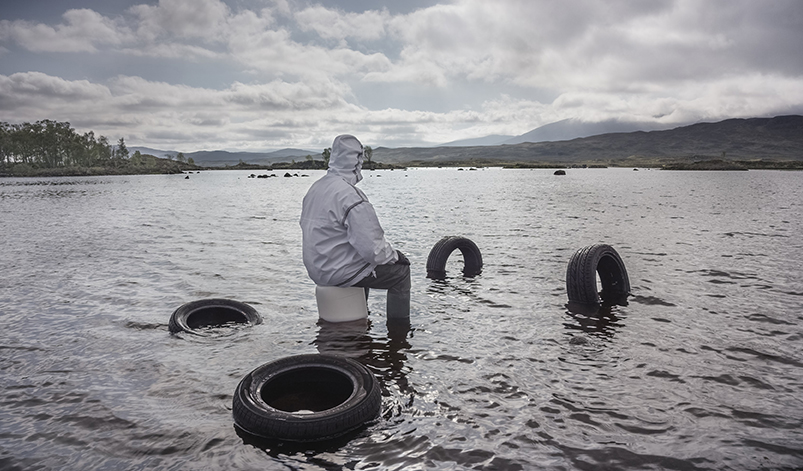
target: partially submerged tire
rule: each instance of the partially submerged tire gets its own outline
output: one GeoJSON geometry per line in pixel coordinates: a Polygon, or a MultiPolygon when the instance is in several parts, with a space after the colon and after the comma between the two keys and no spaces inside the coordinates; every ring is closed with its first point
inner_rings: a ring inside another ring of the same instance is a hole
{"type": "Polygon", "coordinates": [[[169,323],[169,329],[171,333],[185,332],[200,334],[199,328],[220,326],[231,323],[235,323],[255,325],[262,323],[262,318],[255,308],[245,303],[233,300],[213,298],[189,302],[181,306],[172,313],[169,323]]]}
{"type": "Polygon", "coordinates": [[[569,302],[586,305],[601,304],[611,304],[626,305],[630,290],[629,278],[624,264],[620,256],[611,246],[604,244],[593,244],[577,250],[572,256],[568,265],[566,277],[566,285],[569,302]],[[597,281],[597,273],[603,289],[598,292],[597,281]]]}
{"type": "Polygon", "coordinates": [[[480,250],[474,242],[464,237],[458,236],[447,236],[436,243],[431,250],[427,260],[427,278],[434,279],[444,279],[446,276],[446,263],[451,254],[456,250],[460,250],[463,256],[464,263],[463,276],[468,277],[473,277],[481,273],[483,264],[480,250]]]}
{"type": "Polygon", "coordinates": [[[319,441],[334,438],[357,429],[374,420],[379,415],[381,407],[380,387],[373,374],[363,365],[352,359],[331,355],[309,354],[287,357],[264,364],[245,376],[238,385],[234,395],[232,408],[235,426],[251,435],[267,439],[300,442],[319,441]]]}

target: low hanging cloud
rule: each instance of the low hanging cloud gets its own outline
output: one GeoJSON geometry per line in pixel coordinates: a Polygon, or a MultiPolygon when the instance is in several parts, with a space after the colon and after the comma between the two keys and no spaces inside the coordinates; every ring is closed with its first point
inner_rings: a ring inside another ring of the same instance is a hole
{"type": "Polygon", "coordinates": [[[35,110],[44,105],[52,109],[64,105],[74,103],[105,103],[112,97],[110,90],[105,86],[92,83],[86,80],[70,81],[36,72],[27,72],[4,76],[0,75],[0,110],[19,112],[28,109],[35,110]]]}
{"type": "Polygon", "coordinates": [[[156,5],[139,4],[130,8],[129,12],[137,17],[137,35],[150,40],[154,40],[161,37],[170,36],[181,38],[209,40],[224,37],[227,32],[227,22],[231,14],[229,8],[225,3],[218,1],[169,0],[161,1],[156,5]]]}
{"type": "Polygon", "coordinates": [[[403,45],[401,58],[388,73],[371,75],[372,80],[392,80],[416,76],[404,69],[436,69],[447,79],[440,84],[446,86],[450,80],[472,79],[490,81],[508,80],[523,86],[620,90],[633,82],[659,85],[684,80],[704,80],[760,70],[765,74],[800,76],[803,70],[799,47],[803,33],[798,29],[803,21],[803,5],[789,1],[770,4],[745,1],[720,1],[702,2],[686,0],[636,3],[628,1],[597,2],[591,1],[564,2],[552,1],[537,2],[519,1],[504,2],[506,6],[477,0],[465,0],[430,8],[392,19],[389,28],[403,45]],[[792,12],[797,18],[782,18],[792,12]]]}
{"type": "Polygon", "coordinates": [[[316,5],[295,13],[294,18],[301,29],[305,31],[315,31],[321,38],[339,40],[353,39],[357,41],[367,41],[380,40],[386,36],[386,26],[392,17],[386,10],[380,11],[368,11],[361,13],[346,13],[328,9],[320,5],[316,5]]]}
{"type": "Polygon", "coordinates": [[[57,52],[64,53],[97,52],[99,47],[121,45],[129,34],[124,26],[91,10],[85,9],[69,10],[63,14],[63,23],[53,26],[25,21],[12,21],[4,20],[0,21],[0,40],[10,40],[33,52],[57,52]]]}
{"type": "Polygon", "coordinates": [[[202,148],[255,149],[327,145],[336,133],[352,132],[377,145],[429,144],[492,134],[520,134],[544,124],[568,118],[595,121],[617,119],[679,126],[697,121],[803,112],[803,61],[798,50],[803,40],[803,4],[794,0],[759,2],[748,0],[665,0],[656,2],[610,1],[454,0],[398,14],[383,8],[355,11],[292,0],[267,1],[257,9],[218,0],[162,0],[154,4],[138,4],[109,17],[88,9],[67,10],[56,24],[12,19],[0,20],[0,58],[56,53],[80,57],[82,61],[137,58],[141,66],[135,74],[87,75],[81,80],[62,78],[57,71],[7,70],[0,77],[0,121],[58,119],[109,134],[138,140],[131,145],[163,145],[186,151],[202,148]],[[183,66],[198,63],[215,73],[193,77],[193,86],[182,83],[183,66]]]}
{"type": "MultiPolygon", "coordinates": [[[[339,113],[352,114],[362,112],[342,99],[345,85],[325,80],[314,82],[286,82],[278,80],[264,84],[247,84],[236,82],[226,89],[220,90],[200,88],[145,80],[141,77],[117,76],[106,85],[94,84],[84,80],[70,81],[36,72],[27,72],[0,77],[0,112],[13,109],[20,122],[40,120],[42,111],[51,119],[69,121],[82,127],[108,133],[116,129],[111,123],[124,123],[130,126],[121,133],[115,133],[115,137],[146,136],[161,130],[159,140],[165,140],[164,129],[174,129],[176,136],[194,135],[188,129],[213,125],[225,125],[215,137],[225,146],[252,147],[251,143],[244,143],[228,135],[236,135],[236,126],[259,123],[266,128],[286,123],[288,114],[294,116],[294,122],[308,124],[322,113],[339,113]]],[[[178,139],[167,139],[166,144],[179,145],[178,139]]],[[[203,142],[207,147],[214,142],[203,142]]],[[[268,143],[260,142],[260,146],[265,147],[268,143]]],[[[198,130],[202,135],[208,130],[198,130]]]]}

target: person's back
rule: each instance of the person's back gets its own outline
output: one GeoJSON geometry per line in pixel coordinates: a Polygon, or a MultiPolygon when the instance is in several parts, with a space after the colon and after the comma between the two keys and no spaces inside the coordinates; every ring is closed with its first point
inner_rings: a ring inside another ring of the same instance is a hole
{"type": "Polygon", "coordinates": [[[327,286],[359,286],[389,289],[388,307],[390,311],[391,291],[397,291],[399,281],[403,292],[406,277],[406,309],[409,316],[409,262],[387,242],[373,207],[364,193],[354,186],[362,179],[363,146],[354,136],[343,135],[336,138],[333,145],[327,174],[312,185],[303,200],[301,217],[303,261],[310,277],[316,284],[327,286]],[[400,266],[393,269],[393,286],[388,285],[389,281],[380,282],[381,276],[377,279],[377,267],[384,273],[396,265],[400,266]],[[406,274],[399,272],[400,267],[406,268],[406,274]]]}

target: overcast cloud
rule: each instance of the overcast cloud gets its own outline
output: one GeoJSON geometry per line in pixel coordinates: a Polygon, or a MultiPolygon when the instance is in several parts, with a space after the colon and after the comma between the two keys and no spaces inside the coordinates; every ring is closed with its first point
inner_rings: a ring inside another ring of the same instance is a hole
{"type": "Polygon", "coordinates": [[[803,1],[747,0],[581,1],[485,0],[425,1],[163,0],[156,2],[77,0],[39,2],[5,0],[0,7],[0,121],[17,123],[48,119],[68,121],[80,132],[92,130],[114,141],[123,136],[128,144],[188,152],[204,149],[259,151],[287,147],[314,149],[328,147],[336,134],[354,133],[367,145],[392,147],[433,144],[494,134],[516,135],[568,117],[591,121],[617,119],[673,126],[738,117],[762,117],[803,112],[803,1]]]}

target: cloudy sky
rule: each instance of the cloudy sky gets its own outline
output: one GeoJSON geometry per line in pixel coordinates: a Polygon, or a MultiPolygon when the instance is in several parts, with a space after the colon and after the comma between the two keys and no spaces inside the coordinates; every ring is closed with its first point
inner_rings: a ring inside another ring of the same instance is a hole
{"type": "Polygon", "coordinates": [[[317,149],[329,146],[336,135],[350,132],[372,147],[428,145],[495,134],[516,135],[568,117],[591,122],[614,119],[672,126],[737,117],[764,117],[803,112],[803,0],[440,0],[36,0],[1,0],[0,5],[0,121],[18,123],[49,119],[69,122],[80,132],[90,131],[133,145],[188,152],[204,149],[260,151],[290,147],[317,149]]]}

